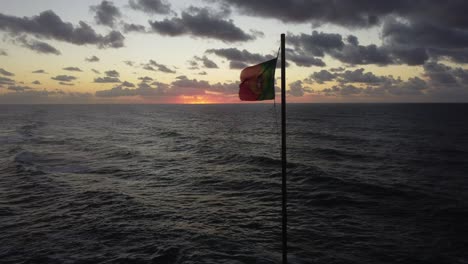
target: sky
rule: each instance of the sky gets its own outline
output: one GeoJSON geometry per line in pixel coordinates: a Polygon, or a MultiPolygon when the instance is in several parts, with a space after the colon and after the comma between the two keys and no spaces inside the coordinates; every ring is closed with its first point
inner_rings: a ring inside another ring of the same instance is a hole
{"type": "MultiPolygon", "coordinates": [[[[364,0],[286,0],[282,1],[260,0],[201,0],[197,1],[131,0],[100,1],[94,0],[67,1],[62,0],[0,0],[0,104],[71,103],[124,103],[238,103],[239,78],[242,68],[263,62],[277,56],[281,33],[286,33],[286,77],[288,102],[299,103],[348,102],[468,102],[468,1],[460,0],[404,0],[386,1],[364,0]]],[[[281,72],[276,70],[276,86],[280,85],[281,72]]]]}

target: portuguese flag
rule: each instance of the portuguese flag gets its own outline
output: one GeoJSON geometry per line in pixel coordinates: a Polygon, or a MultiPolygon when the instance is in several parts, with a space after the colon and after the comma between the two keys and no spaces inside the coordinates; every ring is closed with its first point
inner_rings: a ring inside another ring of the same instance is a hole
{"type": "Polygon", "coordinates": [[[239,95],[240,100],[245,101],[272,100],[275,98],[275,91],[274,87],[275,81],[275,73],[277,58],[252,66],[243,69],[240,76],[241,82],[240,86],[239,95]]]}

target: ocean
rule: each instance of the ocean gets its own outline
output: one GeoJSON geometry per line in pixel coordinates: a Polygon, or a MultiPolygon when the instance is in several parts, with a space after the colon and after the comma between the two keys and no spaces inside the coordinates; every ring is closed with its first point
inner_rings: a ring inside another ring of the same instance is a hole
{"type": "MultiPolygon", "coordinates": [[[[281,263],[281,173],[279,104],[240,104],[236,105],[0,105],[0,263],[233,263],[281,263]]],[[[290,104],[287,109],[288,175],[288,238],[290,263],[468,263],[468,104],[290,104]]]]}

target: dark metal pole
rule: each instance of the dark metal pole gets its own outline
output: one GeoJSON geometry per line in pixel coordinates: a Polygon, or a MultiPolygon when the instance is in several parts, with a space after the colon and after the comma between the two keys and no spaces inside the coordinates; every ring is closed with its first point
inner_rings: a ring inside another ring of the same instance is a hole
{"type": "Polygon", "coordinates": [[[287,163],[286,156],[286,81],[285,58],[285,34],[281,34],[281,115],[282,137],[282,146],[281,150],[282,166],[282,263],[287,264],[287,194],[286,167],[287,163]]]}

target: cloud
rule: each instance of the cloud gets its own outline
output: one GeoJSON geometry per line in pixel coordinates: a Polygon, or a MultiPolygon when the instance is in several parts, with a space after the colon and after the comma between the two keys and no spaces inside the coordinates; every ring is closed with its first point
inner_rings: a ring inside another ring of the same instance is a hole
{"type": "Polygon", "coordinates": [[[322,84],[326,82],[334,80],[336,78],[336,74],[334,74],[326,70],[320,70],[322,71],[315,72],[310,75],[309,80],[311,79],[316,81],[317,83],[322,84]]]}
{"type": "Polygon", "coordinates": [[[85,58],[85,61],[88,62],[99,62],[100,60],[98,57],[93,55],[94,56],[88,57],[90,58],[85,58]]]}
{"type": "Polygon", "coordinates": [[[32,84],[39,85],[41,84],[41,82],[37,80],[36,80],[32,82],[32,84]]]}
{"type": "Polygon", "coordinates": [[[140,33],[146,32],[146,30],[145,26],[131,23],[130,24],[126,23],[123,24],[123,29],[125,33],[134,32],[142,32],[140,33]]]}
{"type": "Polygon", "coordinates": [[[0,50],[0,56],[8,56],[8,54],[5,50],[1,49],[0,50]]]}
{"type": "Polygon", "coordinates": [[[305,93],[310,93],[313,91],[303,86],[303,82],[300,80],[294,82],[289,84],[289,88],[288,93],[289,94],[296,97],[300,97],[304,96],[305,93]]]}
{"type": "Polygon", "coordinates": [[[16,39],[22,46],[41,54],[50,54],[59,55],[62,53],[54,47],[47,43],[41,41],[35,40],[30,40],[25,37],[27,36],[21,36],[16,39]]]}
{"type": "Polygon", "coordinates": [[[246,67],[250,64],[255,64],[275,58],[271,55],[263,55],[256,53],[252,53],[246,50],[240,50],[236,48],[227,48],[223,49],[209,49],[204,52],[214,54],[218,56],[226,59],[230,61],[230,69],[241,69],[246,67]]]}
{"type": "Polygon", "coordinates": [[[123,82],[122,82],[121,86],[124,87],[134,87],[136,86],[132,83],[125,81],[123,82]]]}
{"type": "Polygon", "coordinates": [[[127,61],[129,60],[123,62],[125,63],[125,64],[132,67],[133,65],[134,67],[134,62],[132,61],[127,61]]]}
{"type": "Polygon", "coordinates": [[[107,1],[102,1],[100,5],[92,6],[91,5],[90,10],[96,13],[94,18],[97,24],[105,25],[111,27],[113,27],[116,20],[117,19],[122,16],[118,8],[114,6],[115,5],[111,2],[107,1]]]}
{"type": "Polygon", "coordinates": [[[14,86],[10,86],[9,85],[8,90],[19,92],[23,92],[28,90],[32,90],[33,88],[26,86],[16,86],[12,85],[14,86]]]}
{"type": "Polygon", "coordinates": [[[80,21],[78,27],[70,23],[63,22],[61,18],[52,11],[48,10],[43,12],[36,16],[28,17],[18,17],[0,14],[0,30],[9,32],[16,35],[24,33],[47,39],[53,39],[79,45],[96,45],[100,48],[119,48],[124,46],[124,41],[125,37],[118,31],[112,31],[105,35],[97,34],[89,25],[84,22],[80,21]]]}
{"type": "Polygon", "coordinates": [[[66,67],[62,69],[68,71],[82,72],[82,70],[80,68],[76,67],[66,67]]]}
{"type": "Polygon", "coordinates": [[[132,9],[141,11],[152,14],[169,14],[171,11],[170,4],[162,0],[129,0],[129,4],[132,9]]]}
{"type": "Polygon", "coordinates": [[[186,11],[182,12],[181,17],[174,17],[170,19],[165,19],[161,21],[151,21],[149,22],[154,32],[156,32],[162,35],[173,36],[189,35],[198,38],[210,38],[220,40],[224,42],[237,42],[248,41],[256,38],[252,35],[248,34],[234,24],[232,20],[225,20],[222,15],[217,14],[206,8],[199,8],[191,7],[186,11]]]}
{"type": "Polygon", "coordinates": [[[59,103],[89,103],[92,99],[92,95],[88,93],[65,92],[61,90],[39,90],[27,89],[23,91],[16,91],[5,93],[0,95],[0,103],[5,104],[36,104],[59,103]]]}
{"type": "Polygon", "coordinates": [[[69,86],[74,86],[74,84],[72,83],[63,82],[59,82],[60,85],[69,86]]]}
{"type": "Polygon", "coordinates": [[[302,33],[298,35],[291,34],[288,38],[288,43],[304,54],[309,54],[313,56],[324,57],[325,53],[329,53],[334,50],[341,50],[345,45],[340,34],[319,32],[313,31],[311,35],[302,33]]]}
{"type": "Polygon", "coordinates": [[[97,83],[119,83],[121,82],[119,78],[113,77],[109,77],[105,76],[107,77],[99,77],[94,79],[94,82],[97,83]]]}
{"type": "Polygon", "coordinates": [[[371,72],[368,72],[364,73],[364,69],[360,68],[353,71],[346,71],[342,73],[336,74],[334,76],[339,77],[338,81],[348,83],[350,82],[355,83],[360,83],[373,84],[386,82],[390,81],[389,77],[379,76],[377,76],[371,72]]]}
{"type": "Polygon", "coordinates": [[[12,73],[7,71],[2,68],[0,68],[0,74],[6,76],[13,76],[16,75],[12,73]]]}
{"type": "Polygon", "coordinates": [[[288,50],[288,59],[293,62],[298,66],[307,67],[315,66],[322,67],[326,66],[325,62],[322,60],[318,58],[301,53],[297,53],[297,52],[292,50],[288,50]]]}
{"type": "Polygon", "coordinates": [[[92,71],[96,74],[101,74],[100,71],[99,71],[95,69],[91,69],[91,71],[92,71]]]}
{"type": "Polygon", "coordinates": [[[0,85],[14,85],[15,83],[15,81],[9,78],[5,77],[0,77],[0,85]]]}
{"type": "Polygon", "coordinates": [[[131,89],[124,87],[124,85],[119,85],[107,90],[96,91],[96,96],[101,97],[111,97],[134,96],[152,97],[157,96],[182,96],[180,95],[188,96],[203,95],[209,92],[215,94],[233,95],[238,93],[239,82],[229,83],[222,83],[220,82],[213,84],[203,80],[191,79],[185,76],[178,76],[174,81],[169,84],[163,83],[156,81],[149,83],[147,82],[152,78],[146,77],[141,77],[142,82],[138,84],[138,88],[131,89]]]}
{"type": "Polygon", "coordinates": [[[172,70],[165,65],[157,63],[156,61],[152,60],[151,59],[148,63],[144,64],[141,65],[143,65],[143,69],[151,71],[158,71],[166,73],[176,73],[176,71],[172,70]]]}
{"type": "Polygon", "coordinates": [[[197,56],[194,56],[193,60],[188,62],[190,63],[192,69],[197,69],[200,61],[204,68],[211,68],[211,69],[215,68],[219,68],[217,64],[216,63],[205,56],[201,57],[197,56]]]}
{"type": "Polygon", "coordinates": [[[43,69],[39,69],[39,70],[34,71],[31,73],[40,74],[46,74],[48,73],[43,70],[43,69]]]}
{"type": "Polygon", "coordinates": [[[70,82],[77,79],[75,76],[63,75],[58,75],[55,77],[50,78],[57,81],[66,82],[70,82]]]}
{"type": "Polygon", "coordinates": [[[107,77],[113,77],[117,78],[120,77],[119,71],[118,73],[116,70],[108,70],[110,71],[106,71],[105,73],[107,77]]]}
{"type": "Polygon", "coordinates": [[[144,77],[138,77],[140,78],[137,78],[143,82],[149,82],[153,81],[153,78],[146,76],[144,77]]]}
{"type": "Polygon", "coordinates": [[[185,76],[178,76],[175,81],[174,81],[171,83],[173,87],[178,88],[209,88],[210,86],[210,84],[206,81],[199,81],[195,79],[189,79],[185,76]]]}

